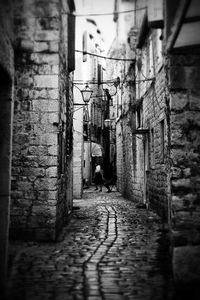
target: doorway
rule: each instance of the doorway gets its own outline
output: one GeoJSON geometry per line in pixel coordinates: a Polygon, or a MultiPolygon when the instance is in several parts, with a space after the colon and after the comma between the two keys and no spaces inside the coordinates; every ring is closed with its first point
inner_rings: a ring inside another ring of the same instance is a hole
{"type": "Polygon", "coordinates": [[[12,133],[13,125],[12,127],[13,119],[12,121],[13,113],[13,104],[12,85],[12,81],[8,74],[0,66],[0,269],[1,273],[0,280],[0,284],[3,288],[6,281],[7,265],[8,239],[9,231],[10,209],[11,178],[11,168],[12,146],[12,133]]]}
{"type": "Polygon", "coordinates": [[[148,206],[149,200],[148,191],[149,167],[149,139],[148,134],[144,134],[143,140],[144,158],[144,165],[143,170],[144,174],[143,179],[144,177],[143,186],[143,203],[148,206]]]}

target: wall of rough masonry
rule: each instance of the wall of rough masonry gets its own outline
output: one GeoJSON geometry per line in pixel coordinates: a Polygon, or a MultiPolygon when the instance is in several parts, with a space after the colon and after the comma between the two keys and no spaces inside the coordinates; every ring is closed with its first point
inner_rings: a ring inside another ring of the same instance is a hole
{"type": "Polygon", "coordinates": [[[147,183],[148,201],[166,221],[168,217],[168,185],[169,181],[168,176],[169,171],[168,166],[169,161],[168,152],[168,133],[167,114],[165,99],[166,99],[165,90],[165,70],[163,66],[156,75],[155,82],[150,83],[146,91],[148,91],[143,99],[143,127],[149,129],[148,139],[149,141],[149,160],[147,168],[149,172],[148,173],[147,183]],[[164,150],[162,147],[162,141],[161,122],[165,123],[164,124],[164,150]],[[152,129],[154,133],[152,137],[152,135],[152,129]]]}
{"type": "MultiPolygon", "coordinates": [[[[168,219],[170,190],[168,187],[170,182],[169,175],[169,112],[166,106],[166,99],[165,82],[166,78],[164,66],[161,61],[157,62],[161,54],[156,53],[159,49],[156,45],[159,34],[155,30],[151,37],[155,46],[153,56],[148,49],[150,56],[155,58],[155,69],[153,65],[153,59],[149,57],[149,68],[147,71],[147,51],[145,44],[141,55],[141,66],[142,70],[137,70],[138,66],[136,62],[136,84],[135,81],[135,68],[128,63],[126,64],[124,84],[121,88],[122,108],[122,114],[118,122],[121,126],[118,125],[118,135],[116,139],[122,142],[122,148],[117,141],[117,154],[118,176],[118,185],[124,196],[130,199],[141,203],[145,202],[149,202],[166,221],[168,219]],[[138,129],[138,102],[142,103],[141,120],[140,129],[145,129],[150,130],[146,133],[134,133],[138,129]],[[162,137],[161,124],[164,124],[164,137],[162,137]],[[150,78],[155,76],[155,79],[146,80],[146,75],[150,78]],[[150,135],[153,129],[155,136],[150,135]]],[[[130,53],[126,51],[131,59],[134,52],[136,31],[133,27],[129,34],[130,45],[126,44],[127,49],[131,49],[130,53]]],[[[117,55],[122,55],[124,50],[122,46],[118,51],[117,55]]]]}
{"type": "Polygon", "coordinates": [[[2,297],[6,281],[7,266],[8,240],[10,205],[11,162],[12,154],[12,130],[13,108],[13,103],[14,67],[13,39],[12,20],[12,13],[13,13],[11,1],[1,1],[0,4],[0,275],[0,287],[2,297]]]}
{"type": "MultiPolygon", "coordinates": [[[[117,62],[109,62],[109,64],[107,67],[107,75],[111,78],[116,78],[119,76],[121,80],[121,84],[117,91],[117,95],[113,99],[113,105],[112,112],[116,109],[115,116],[117,116],[116,129],[116,158],[117,180],[117,187],[120,192],[126,197],[132,200],[135,199],[134,190],[139,187],[135,185],[136,181],[136,176],[135,149],[134,147],[135,143],[135,136],[133,136],[132,131],[135,126],[135,115],[132,111],[131,106],[135,100],[134,73],[134,62],[127,62],[125,63],[121,61],[117,62]]],[[[133,33],[132,29],[129,33],[131,43],[124,44],[120,43],[117,39],[114,42],[109,54],[114,57],[125,58],[127,54],[127,59],[135,58],[135,48],[132,42],[133,33]]],[[[138,191],[139,194],[139,188],[138,191]]]]}
{"type": "Polygon", "coordinates": [[[83,138],[83,108],[79,106],[74,106],[74,128],[73,149],[73,153],[74,151],[73,160],[73,197],[76,198],[82,198],[83,188],[83,178],[85,179],[83,176],[84,155],[83,138]],[[76,120],[80,120],[77,123],[76,120]]]}
{"type": "MultiPolygon", "coordinates": [[[[67,179],[69,175],[72,151],[69,150],[67,159],[64,151],[68,141],[72,139],[70,131],[71,127],[66,125],[66,112],[71,105],[69,101],[70,97],[67,58],[68,53],[67,28],[67,15],[60,12],[69,8],[60,6],[62,1],[40,1],[26,0],[16,2],[14,23],[15,27],[15,98],[14,123],[12,181],[11,237],[16,238],[43,240],[54,240],[63,223],[63,217],[68,213],[66,201],[71,199],[66,199],[67,179]]],[[[68,120],[70,125],[70,116],[68,120]]]]}
{"type": "Polygon", "coordinates": [[[199,82],[200,70],[200,54],[173,54],[168,61],[169,73],[170,105],[171,111],[170,124],[171,122],[171,150],[172,172],[171,182],[172,202],[172,231],[173,261],[174,273],[177,280],[190,281],[200,280],[199,256],[200,246],[200,185],[199,181],[200,175],[200,103],[200,86],[199,82]]]}
{"type": "Polygon", "coordinates": [[[60,230],[63,227],[64,223],[68,220],[69,214],[72,210],[73,203],[72,202],[72,189],[73,181],[72,177],[73,171],[73,105],[73,94],[72,90],[73,74],[70,73],[71,65],[69,59],[69,42],[73,43],[71,33],[72,28],[73,24],[71,24],[69,18],[71,16],[63,12],[71,11],[70,10],[66,1],[64,0],[60,1],[61,6],[59,11],[60,15],[60,31],[59,54],[59,103],[60,107],[59,116],[59,123],[58,146],[59,150],[58,157],[58,199],[57,208],[56,227],[58,235],[60,230]],[[70,28],[68,27],[70,22],[70,28]]]}
{"type": "Polygon", "coordinates": [[[123,193],[124,179],[124,166],[123,149],[123,142],[122,131],[121,122],[117,122],[116,125],[116,160],[117,178],[117,190],[123,193]]]}
{"type": "Polygon", "coordinates": [[[169,216],[170,180],[169,161],[170,163],[169,150],[169,110],[166,103],[166,70],[164,66],[164,61],[161,51],[162,47],[160,39],[160,33],[159,29],[151,31],[144,44],[138,51],[138,61],[136,64],[136,80],[139,80],[136,84],[136,101],[135,105],[136,119],[136,130],[141,131],[136,134],[136,168],[138,173],[137,177],[138,182],[142,187],[143,194],[141,195],[144,201],[150,204],[166,222],[169,216]],[[143,128],[147,132],[142,132],[143,128]],[[139,123],[138,119],[140,119],[140,127],[139,123]]]}

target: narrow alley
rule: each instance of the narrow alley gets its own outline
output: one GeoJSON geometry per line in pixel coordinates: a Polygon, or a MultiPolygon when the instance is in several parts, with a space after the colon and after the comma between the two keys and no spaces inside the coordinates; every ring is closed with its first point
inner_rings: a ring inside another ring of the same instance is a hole
{"type": "Polygon", "coordinates": [[[200,300],[200,73],[200,0],[30,0],[1,0],[0,6],[0,300],[200,300]]]}
{"type": "Polygon", "coordinates": [[[117,191],[107,194],[104,188],[102,193],[94,191],[94,186],[84,192],[83,199],[74,201],[74,206],[72,218],[65,228],[62,239],[57,243],[17,242],[12,242],[10,246],[10,254],[17,253],[10,266],[9,287],[9,300],[51,300],[65,300],[77,299],[90,300],[121,300],[125,299],[144,300],[151,299],[156,300],[173,299],[173,288],[166,239],[162,229],[162,223],[158,216],[150,210],[137,208],[136,204],[123,198],[117,191]]]}

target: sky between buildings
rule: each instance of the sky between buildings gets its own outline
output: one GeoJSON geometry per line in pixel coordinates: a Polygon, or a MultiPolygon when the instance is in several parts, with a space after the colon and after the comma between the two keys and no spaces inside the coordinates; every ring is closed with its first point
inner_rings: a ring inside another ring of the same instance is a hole
{"type": "Polygon", "coordinates": [[[113,21],[113,14],[107,15],[103,15],[108,13],[113,13],[114,9],[114,0],[75,0],[76,12],[77,15],[93,14],[103,14],[98,16],[87,16],[85,17],[77,16],[77,18],[90,18],[96,21],[97,25],[99,28],[102,34],[102,36],[105,41],[105,51],[106,53],[109,49],[114,38],[115,34],[115,24],[113,21]]]}

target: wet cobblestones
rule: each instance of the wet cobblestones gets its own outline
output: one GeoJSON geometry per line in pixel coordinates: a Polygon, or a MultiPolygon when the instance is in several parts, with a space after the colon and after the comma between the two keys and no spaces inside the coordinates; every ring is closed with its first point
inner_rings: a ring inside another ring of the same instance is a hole
{"type": "Polygon", "coordinates": [[[119,300],[169,300],[173,299],[173,284],[170,269],[170,262],[165,241],[165,237],[162,232],[162,224],[158,216],[150,210],[136,208],[135,204],[123,198],[119,193],[115,192],[108,194],[104,191],[100,193],[89,190],[85,191],[83,199],[74,201],[75,208],[70,221],[65,228],[63,238],[59,243],[28,243],[12,242],[10,246],[10,255],[12,259],[10,265],[8,300],[119,300]],[[13,257],[14,252],[18,253],[13,257]]]}

